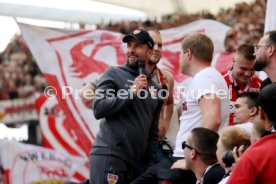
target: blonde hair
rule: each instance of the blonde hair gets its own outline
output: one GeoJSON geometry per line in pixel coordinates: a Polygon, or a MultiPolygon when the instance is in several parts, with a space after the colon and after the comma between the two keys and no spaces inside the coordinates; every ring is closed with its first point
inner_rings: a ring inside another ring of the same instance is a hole
{"type": "Polygon", "coordinates": [[[251,142],[250,140],[251,138],[249,133],[245,130],[241,128],[233,126],[231,126],[223,129],[220,135],[219,141],[220,140],[223,146],[226,150],[231,150],[235,147],[238,147],[242,145],[247,146],[249,146],[251,142]]]}

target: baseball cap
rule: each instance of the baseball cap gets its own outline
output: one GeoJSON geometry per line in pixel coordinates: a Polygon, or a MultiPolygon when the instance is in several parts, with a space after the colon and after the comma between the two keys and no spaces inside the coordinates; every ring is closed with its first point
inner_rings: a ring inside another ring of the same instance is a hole
{"type": "Polygon", "coordinates": [[[135,39],[142,44],[146,44],[151,48],[153,48],[154,44],[154,42],[152,38],[150,37],[149,33],[141,29],[137,29],[135,30],[129,34],[125,36],[124,37],[122,41],[125,43],[128,43],[129,39],[133,38],[135,39]]]}

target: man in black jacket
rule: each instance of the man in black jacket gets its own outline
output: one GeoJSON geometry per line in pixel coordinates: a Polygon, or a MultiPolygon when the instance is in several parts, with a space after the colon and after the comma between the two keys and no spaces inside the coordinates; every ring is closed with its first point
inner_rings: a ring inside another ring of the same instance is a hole
{"type": "Polygon", "coordinates": [[[138,162],[147,165],[153,161],[158,145],[158,124],[159,116],[163,101],[160,92],[160,87],[150,77],[148,67],[148,61],[152,54],[152,50],[154,43],[152,39],[147,32],[140,29],[138,29],[123,38],[123,42],[127,43],[127,64],[122,66],[108,68],[99,81],[94,99],[94,115],[97,119],[101,119],[100,128],[93,146],[90,157],[90,184],[105,184],[109,183],[126,184],[134,179],[134,173],[138,166],[138,162]]]}

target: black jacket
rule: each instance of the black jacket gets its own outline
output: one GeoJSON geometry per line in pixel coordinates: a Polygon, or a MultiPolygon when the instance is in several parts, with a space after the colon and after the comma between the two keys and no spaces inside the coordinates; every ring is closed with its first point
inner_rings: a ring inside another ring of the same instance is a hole
{"type": "MultiPolygon", "coordinates": [[[[133,84],[135,78],[139,75],[138,71],[134,70],[126,65],[122,66],[116,67],[109,67],[100,80],[94,98],[94,116],[98,119],[102,119],[100,125],[100,129],[96,137],[91,153],[93,155],[112,155],[120,158],[132,165],[136,165],[142,156],[147,156],[146,161],[149,162],[154,158],[158,145],[158,121],[163,101],[160,99],[152,99],[149,90],[147,99],[140,99],[131,95],[130,88],[133,84]],[[119,99],[118,93],[123,94],[119,99]],[[122,100],[122,96],[127,98],[123,99],[122,100]]],[[[155,89],[160,90],[160,86],[149,78],[148,83],[148,87],[153,86],[155,89]]]]}
{"type": "Polygon", "coordinates": [[[220,182],[222,180],[225,173],[224,169],[218,164],[220,163],[217,163],[213,165],[204,175],[203,180],[203,184],[216,184],[220,182]]]}

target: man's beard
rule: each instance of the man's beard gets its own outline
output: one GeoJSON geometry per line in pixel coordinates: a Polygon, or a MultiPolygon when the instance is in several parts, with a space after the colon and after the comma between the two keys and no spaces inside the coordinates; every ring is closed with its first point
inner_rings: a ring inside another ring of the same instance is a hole
{"type": "Polygon", "coordinates": [[[138,70],[138,62],[141,61],[145,61],[146,60],[145,57],[141,56],[137,58],[139,59],[135,62],[130,62],[128,58],[127,59],[127,66],[128,66],[133,69],[136,70],[138,70]]]}
{"type": "Polygon", "coordinates": [[[128,59],[127,61],[127,65],[131,68],[135,70],[138,70],[138,62],[130,63],[128,59]]]}
{"type": "Polygon", "coordinates": [[[258,59],[260,60],[256,60],[256,62],[254,64],[254,70],[257,71],[262,71],[267,65],[267,60],[263,59],[258,59]]]}

